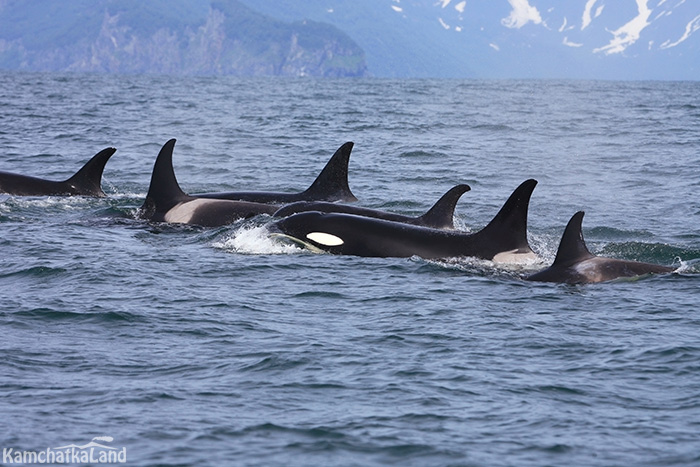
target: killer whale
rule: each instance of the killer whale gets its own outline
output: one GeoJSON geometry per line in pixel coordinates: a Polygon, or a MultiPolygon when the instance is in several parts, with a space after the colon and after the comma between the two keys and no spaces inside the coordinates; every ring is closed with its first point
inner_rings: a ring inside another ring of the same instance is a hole
{"type": "Polygon", "coordinates": [[[288,238],[313,250],[335,254],[371,257],[406,257],[417,256],[428,259],[433,259],[466,256],[502,262],[512,262],[536,257],[527,241],[527,214],[530,197],[538,181],[531,179],[522,183],[511,195],[490,223],[480,231],[472,234],[457,231],[443,230],[343,213],[302,212],[272,223],[269,228],[271,236],[288,238]]]}
{"type": "Polygon", "coordinates": [[[671,273],[675,268],[654,264],[602,257],[591,254],[587,247],[582,234],[582,221],[585,213],[579,210],[570,220],[565,229],[553,264],[548,268],[531,275],[525,279],[532,281],[578,284],[596,283],[624,277],[631,277],[649,274],[671,273]]]}
{"type": "Polygon", "coordinates": [[[139,210],[138,217],[149,221],[197,225],[207,227],[212,227],[226,225],[243,218],[247,218],[259,214],[273,214],[279,207],[274,205],[259,203],[218,199],[204,199],[188,195],[180,187],[176,179],[172,163],[173,150],[177,139],[171,139],[163,145],[155,161],[148,193],[143,205],[139,210]]]}
{"type": "Polygon", "coordinates": [[[195,197],[204,198],[223,199],[264,203],[286,204],[301,201],[325,201],[332,202],[336,201],[351,202],[358,200],[349,188],[348,177],[349,158],[354,144],[353,142],[347,142],[339,147],[311,185],[305,191],[294,193],[270,192],[226,192],[194,194],[195,197]]]}
{"type": "Polygon", "coordinates": [[[106,196],[101,187],[101,181],[105,165],[116,150],[113,146],[102,150],[95,155],[79,170],[71,177],[64,181],[53,181],[35,177],[0,171],[0,193],[22,196],[79,196],[102,197],[106,196]]]}
{"type": "Polygon", "coordinates": [[[454,212],[458,201],[462,195],[471,189],[467,184],[461,184],[455,186],[446,192],[425,214],[415,217],[406,216],[390,212],[355,206],[328,202],[301,201],[284,206],[274,213],[272,217],[285,217],[302,212],[314,211],[330,213],[344,213],[392,221],[441,229],[454,229],[454,212]]]}

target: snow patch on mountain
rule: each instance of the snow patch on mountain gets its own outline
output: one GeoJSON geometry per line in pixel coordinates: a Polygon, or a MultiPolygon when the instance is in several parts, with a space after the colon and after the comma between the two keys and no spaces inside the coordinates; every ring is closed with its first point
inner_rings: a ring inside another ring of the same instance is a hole
{"type": "Polygon", "coordinates": [[[568,40],[568,37],[565,36],[563,40],[563,44],[569,47],[581,47],[585,44],[580,43],[576,43],[568,40]]]}
{"type": "Polygon", "coordinates": [[[608,45],[594,49],[593,53],[603,52],[607,54],[621,53],[628,47],[636,42],[640,37],[642,30],[650,25],[649,18],[651,16],[652,10],[647,6],[648,0],[636,0],[639,14],[630,21],[618,29],[612,32],[613,38],[608,45]]]}
{"type": "Polygon", "coordinates": [[[678,41],[672,42],[668,40],[661,44],[660,49],[667,49],[678,45],[686,40],[695,32],[700,29],[700,15],[697,16],[687,24],[685,31],[678,41]]]}
{"type": "Polygon", "coordinates": [[[509,16],[501,20],[501,23],[508,28],[515,29],[519,29],[531,22],[538,24],[542,23],[541,15],[537,9],[529,4],[528,0],[508,0],[512,8],[509,16]]]}
{"type": "Polygon", "coordinates": [[[593,19],[598,17],[601,15],[605,5],[599,5],[594,14],[592,16],[591,12],[597,0],[587,0],[582,17],[582,21],[581,30],[585,29],[589,26],[593,19]]]}
{"type": "Polygon", "coordinates": [[[307,19],[329,22],[349,34],[366,52],[369,72],[379,76],[510,77],[567,77],[621,79],[700,79],[700,0],[354,0],[350,2],[342,0],[240,0],[268,14],[278,14],[288,21],[307,19]]]}

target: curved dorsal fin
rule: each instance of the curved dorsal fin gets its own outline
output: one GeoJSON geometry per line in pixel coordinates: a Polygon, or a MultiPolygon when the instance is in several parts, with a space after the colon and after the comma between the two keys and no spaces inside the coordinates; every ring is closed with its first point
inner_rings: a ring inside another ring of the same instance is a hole
{"type": "Polygon", "coordinates": [[[524,251],[531,250],[527,238],[527,222],[529,203],[532,193],[538,182],[533,179],[528,179],[516,188],[501,209],[487,226],[478,233],[492,239],[499,247],[501,251],[519,250],[524,251]]]}
{"type": "Polygon", "coordinates": [[[441,229],[454,229],[454,225],[453,221],[456,205],[462,195],[471,189],[469,185],[461,184],[450,189],[434,204],[432,208],[419,218],[425,226],[441,229]]]}
{"type": "Polygon", "coordinates": [[[173,150],[177,139],[171,139],[163,145],[155,161],[148,193],[142,210],[158,212],[163,212],[170,209],[179,203],[190,198],[180,187],[175,176],[172,161],[173,150]]]}
{"type": "Polygon", "coordinates": [[[567,225],[562,237],[553,265],[559,265],[564,266],[585,260],[594,256],[588,250],[583,237],[582,230],[582,222],[585,212],[580,211],[573,215],[567,225]]]}
{"type": "Polygon", "coordinates": [[[348,175],[349,158],[354,144],[353,142],[346,142],[337,150],[320,173],[315,180],[304,193],[310,195],[316,200],[339,201],[358,201],[349,188],[348,175]]]}
{"type": "Polygon", "coordinates": [[[116,152],[116,148],[110,147],[104,149],[91,158],[82,168],[71,177],[64,182],[69,185],[80,195],[89,195],[102,197],[106,196],[101,187],[101,181],[105,165],[113,154],[116,152]]]}

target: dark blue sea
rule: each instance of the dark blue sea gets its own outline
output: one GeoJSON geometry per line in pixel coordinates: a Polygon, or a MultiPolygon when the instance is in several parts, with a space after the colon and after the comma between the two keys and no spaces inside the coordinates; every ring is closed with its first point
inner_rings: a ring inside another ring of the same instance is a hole
{"type": "Polygon", "coordinates": [[[0,196],[0,444],[3,465],[14,465],[13,453],[95,443],[125,451],[128,465],[551,466],[700,466],[700,82],[512,81],[348,79],[334,80],[32,74],[4,72],[0,74],[0,169],[58,180],[68,178],[101,148],[117,147],[104,172],[105,199],[0,196]],[[530,205],[529,240],[542,262],[513,268],[475,260],[372,259],[315,254],[267,238],[268,215],[217,228],[154,224],[137,219],[158,150],[169,138],[177,138],[173,162],[181,187],[188,192],[247,190],[300,191],[308,187],[339,145],[353,140],[349,179],[360,205],[414,215],[422,214],[449,188],[462,182],[472,186],[457,205],[456,223],[474,232],[488,223],[515,187],[530,177],[539,181],[530,205]],[[584,236],[595,254],[676,266],[674,274],[580,286],[525,282],[522,276],[551,264],[566,222],[577,210],[585,210],[584,236]]]}

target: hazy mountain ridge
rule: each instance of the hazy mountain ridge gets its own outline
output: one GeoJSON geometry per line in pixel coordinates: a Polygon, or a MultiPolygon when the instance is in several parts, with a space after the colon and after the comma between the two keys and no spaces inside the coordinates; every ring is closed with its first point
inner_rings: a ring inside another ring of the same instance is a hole
{"type": "Polygon", "coordinates": [[[661,79],[700,79],[700,2],[683,0],[426,0],[210,0],[0,0],[0,69],[97,71],[95,72],[316,76],[361,76],[367,74],[386,77],[661,79]]]}
{"type": "Polygon", "coordinates": [[[303,17],[334,24],[350,35],[366,52],[369,71],[378,76],[498,77],[665,79],[700,79],[700,2],[684,0],[474,0],[355,0],[351,3],[340,0],[240,0],[259,11],[286,20],[303,17]]]}
{"type": "Polygon", "coordinates": [[[363,76],[366,72],[364,51],[346,35],[333,26],[312,21],[283,22],[263,15],[234,0],[212,1],[209,5],[190,0],[168,1],[159,0],[143,1],[84,0],[23,2],[8,0],[0,4],[0,68],[39,71],[70,71],[138,73],[195,74],[318,76],[363,76]]]}

